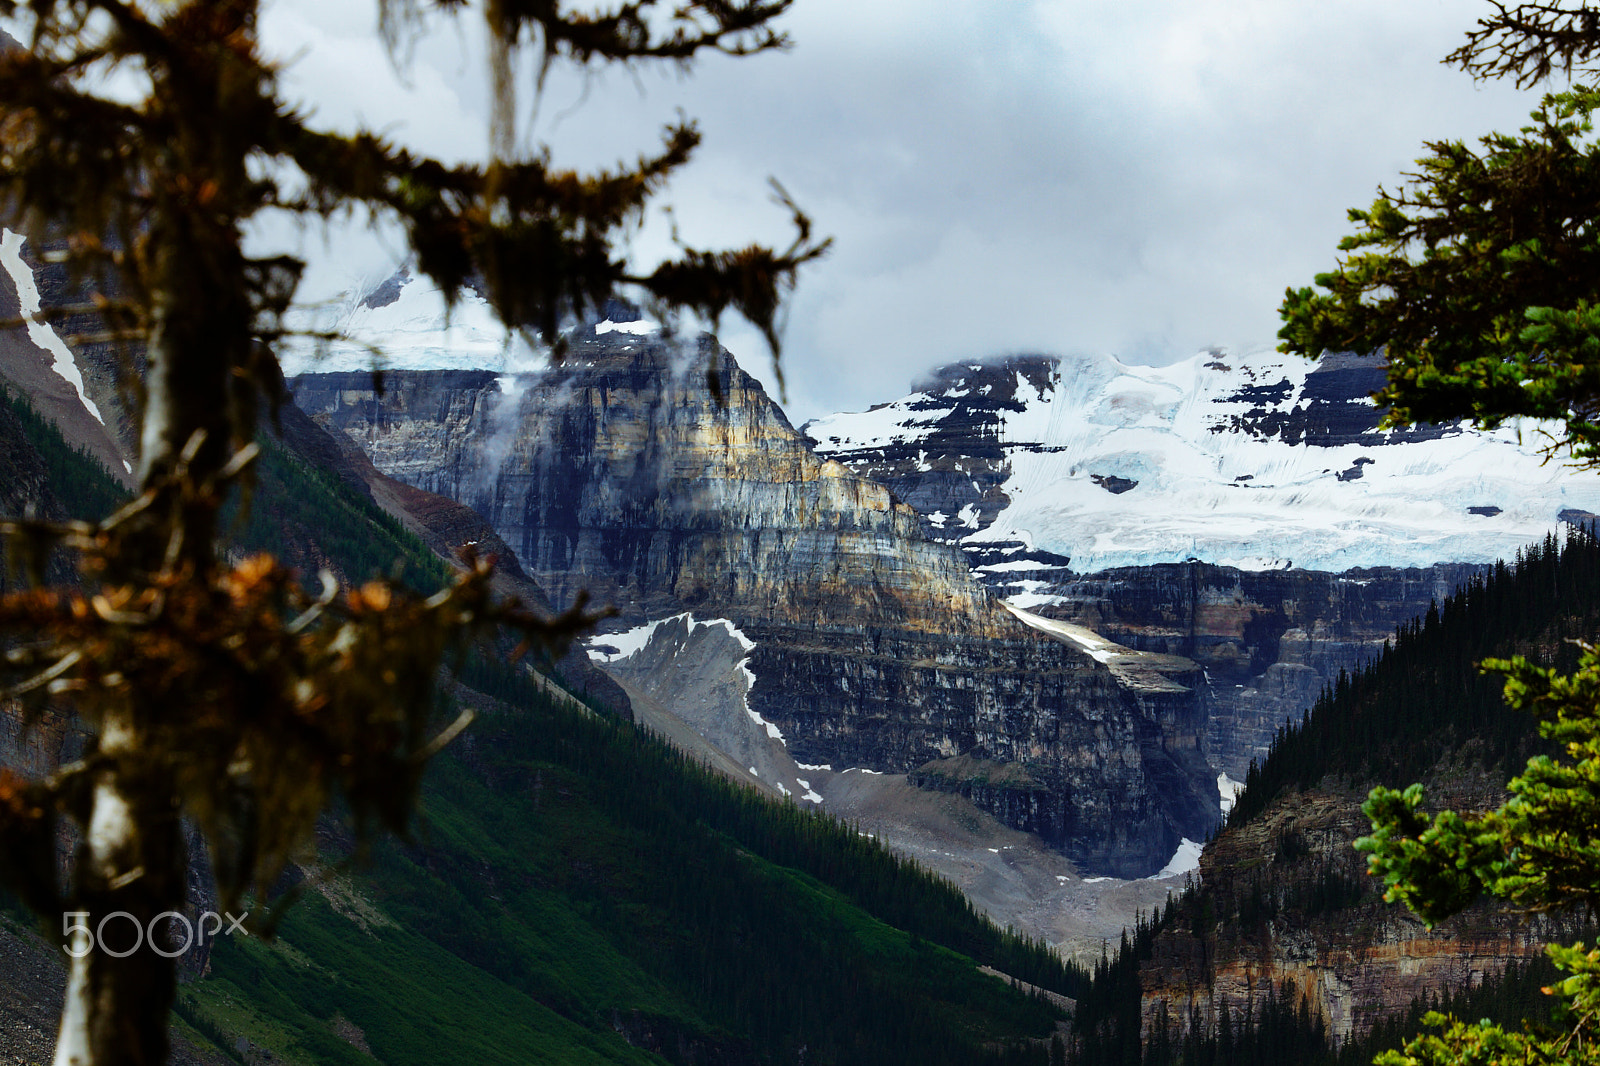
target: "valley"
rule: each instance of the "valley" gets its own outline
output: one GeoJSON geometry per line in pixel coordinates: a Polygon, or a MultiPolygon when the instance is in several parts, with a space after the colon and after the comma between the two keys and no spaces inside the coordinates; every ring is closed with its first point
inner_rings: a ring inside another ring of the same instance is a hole
{"type": "MultiPolygon", "coordinates": [[[[1238,395],[1212,383],[1206,434],[1249,434],[1291,488],[1310,463],[1342,461],[1340,449],[1388,448],[1386,464],[1322,470],[1330,500],[1365,481],[1363,565],[1337,571],[1288,565],[1273,513],[1221,561],[1186,555],[1200,543],[1116,554],[1098,534],[1073,546],[1081,522],[1130,523],[1173,543],[1148,516],[1189,506],[1185,478],[1075,454],[1071,413],[1029,411],[1065,388],[1059,360],[1011,359],[935,372],[944,390],[885,407],[899,420],[871,440],[843,435],[847,416],[797,429],[714,338],[670,338],[617,302],[607,320],[577,328],[560,366],[390,366],[379,390],[366,370],[309,370],[296,376],[269,453],[272,491],[253,507],[241,546],[277,548],[351,576],[401,554],[423,581],[440,582],[460,549],[499,556],[501,589],[550,610],[586,592],[618,613],[556,664],[552,680],[470,681],[465,697],[584,699],[664,742],[701,773],[766,795],[790,812],[817,812],[960,889],[989,928],[1013,929],[1085,967],[1117,953],[1131,925],[1166,910],[1139,960],[1140,1040],[1203,1038],[1225,1014],[1268,1013],[1289,980],[1338,1039],[1359,1040],[1427,991],[1492,979],[1549,935],[1484,911],[1434,938],[1375,907],[1352,850],[1364,785],[1315,778],[1221,830],[1238,788],[1267,766],[1281,727],[1373,660],[1414,619],[1495,570],[1490,557],[1529,520],[1518,511],[1501,528],[1463,524],[1448,541],[1453,555],[1417,555],[1394,498],[1419,493],[1414,470],[1478,462],[1477,450],[1511,446],[1461,429],[1385,435],[1357,402],[1372,366],[1334,360],[1240,414],[1238,395]],[[379,544],[335,548],[321,499],[345,513],[388,525],[379,544]],[[1180,924],[1197,899],[1236,916],[1237,932],[1180,924]],[[1035,496],[1050,496],[1057,516],[1088,492],[1092,507],[1048,537],[1035,496]],[[1269,906],[1242,876],[1296,924],[1250,933],[1245,910],[1269,906]],[[1283,859],[1283,840],[1307,840],[1310,851],[1283,859]],[[1119,564],[1081,573],[1079,557],[1119,564]]],[[[181,1013],[200,1062],[211,1031],[242,1032],[250,1054],[333,1055],[317,1028],[317,991],[246,1021],[232,1007],[304,943],[324,951],[401,905],[385,882],[396,872],[361,874],[285,928],[288,957],[220,955],[181,1013]]],[[[749,1050],[695,1010],[648,997],[611,1019],[633,1046],[719,1048],[735,1062],[749,1050]]],[[[493,1002],[528,992],[472,946],[446,938],[384,947],[451,972],[464,958],[493,1002]]],[[[22,731],[6,716],[5,764],[37,772],[59,765],[83,741],[64,718],[22,731]]],[[[0,375],[48,412],[72,405],[41,350],[10,335],[0,375]]],[[[402,1022],[353,999],[338,1008],[341,1038],[361,1054],[397,1061],[402,1022]]],[[[16,920],[3,940],[32,991],[10,1023],[37,1033],[57,984],[25,975],[45,955],[16,920]]],[[[1570,526],[1600,509],[1600,490],[1551,480],[1523,510],[1570,526]]],[[[63,511],[28,427],[10,427],[23,498],[63,511]]],[[[519,777],[467,743],[452,788],[521,788],[519,777]]],[[[1435,755],[1459,802],[1482,806],[1494,778],[1449,751],[1435,755]]],[[[1082,397],[1106,439],[1153,423],[1152,407],[1082,397]]],[[[559,1002],[542,1040],[593,1041],[581,1018],[559,1002]]],[[[87,433],[98,450],[125,445],[78,414],[49,423],[87,433]]],[[[104,366],[84,377],[86,394],[117,411],[104,366]]],[[[1070,969],[1042,985],[1076,999],[1090,976],[1070,969]]],[[[1246,461],[1243,444],[1215,464],[1225,474],[1246,461]]],[[[445,861],[469,869],[481,838],[445,861]]],[[[509,859],[484,867],[492,893],[509,859]]],[[[1436,498],[1459,490],[1438,476],[1436,498]]]]}

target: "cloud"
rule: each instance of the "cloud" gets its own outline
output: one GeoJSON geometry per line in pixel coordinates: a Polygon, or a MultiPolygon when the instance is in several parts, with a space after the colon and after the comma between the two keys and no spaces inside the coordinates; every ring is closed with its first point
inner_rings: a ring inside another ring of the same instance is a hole
{"type": "MultiPolygon", "coordinates": [[[[785,359],[795,420],[893,398],[933,363],[1015,350],[1104,351],[1162,364],[1210,345],[1271,346],[1282,289],[1331,266],[1348,207],[1368,203],[1380,182],[1393,186],[1428,138],[1473,136],[1519,125],[1535,98],[1502,85],[1480,86],[1438,63],[1482,12],[1476,0],[1299,4],[1278,0],[1007,0],[805,0],[785,18],[795,49],[746,59],[707,58],[687,78],[673,68],[555,73],[527,132],[567,164],[603,167],[651,150],[680,107],[701,123],[706,144],[667,192],[684,238],[699,247],[789,240],[783,212],[768,201],[767,177],[776,175],[836,241],[836,253],[804,274],[790,313],[785,359]]],[[[290,72],[330,122],[366,121],[449,157],[472,157],[484,144],[484,70],[471,27],[437,30],[419,43],[409,89],[399,88],[370,30],[343,16],[344,5],[295,0],[272,9],[288,17],[269,43],[305,53],[290,72]]],[[[751,331],[729,327],[724,337],[749,371],[770,382],[765,353],[751,331]]],[[[641,263],[672,252],[664,220],[655,216],[632,241],[641,263]]]]}

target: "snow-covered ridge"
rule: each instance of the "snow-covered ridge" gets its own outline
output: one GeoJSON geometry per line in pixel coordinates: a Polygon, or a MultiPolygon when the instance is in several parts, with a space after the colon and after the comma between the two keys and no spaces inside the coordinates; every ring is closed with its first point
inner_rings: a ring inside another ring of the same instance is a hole
{"type": "MultiPolygon", "coordinates": [[[[1453,425],[1383,433],[1375,428],[1377,413],[1365,396],[1382,381],[1382,360],[1339,354],[1314,362],[1269,351],[1242,353],[1208,351],[1166,367],[1131,366],[1109,356],[944,367],[922,390],[864,413],[830,415],[804,427],[821,452],[862,473],[897,480],[901,495],[918,476],[948,476],[953,455],[971,441],[1000,445],[1004,455],[1000,503],[983,527],[946,530],[970,551],[1016,544],[1069,557],[1079,572],[1193,559],[1257,570],[1289,567],[1341,571],[1352,567],[1494,561],[1584,513],[1600,513],[1600,477],[1543,462],[1537,425],[1521,423],[1489,434],[1453,425]]],[[[998,570],[1027,568],[1002,560],[988,564],[998,570]]]]}
{"type": "MultiPolygon", "coordinates": [[[[778,727],[751,708],[748,697],[757,680],[749,665],[749,654],[757,645],[729,620],[720,618],[698,619],[690,612],[683,612],[620,631],[588,638],[586,650],[592,661],[613,667],[641,655],[632,665],[658,675],[663,666],[695,668],[693,648],[701,631],[718,629],[734,641],[741,654],[731,665],[739,681],[739,705],[750,724],[741,721],[731,735],[715,720],[691,714],[683,721],[731,756],[736,749],[763,765],[740,763],[753,778],[773,786],[783,797],[821,805],[825,798],[812,786],[811,779],[796,772],[831,771],[828,765],[804,765],[794,762],[787,752],[787,743],[778,727]],[[795,788],[791,788],[780,779],[791,775],[795,788]]],[[[679,712],[696,702],[693,696],[675,689],[679,712]]]]}
{"type": "MultiPolygon", "coordinates": [[[[505,374],[539,371],[548,365],[548,352],[531,348],[523,338],[507,330],[485,298],[471,289],[461,290],[453,306],[447,308],[443,294],[427,280],[403,270],[367,293],[352,293],[334,306],[300,311],[294,324],[337,333],[341,338],[321,344],[285,343],[281,355],[286,374],[369,370],[374,364],[393,370],[490,370],[505,374]]],[[[593,325],[596,334],[615,333],[644,337],[660,332],[660,325],[642,318],[619,322],[608,318],[593,325]]]]}
{"type": "Polygon", "coordinates": [[[22,258],[21,253],[26,237],[6,228],[0,241],[0,264],[14,283],[18,296],[20,313],[27,322],[27,333],[33,342],[52,355],[52,370],[72,385],[87,412],[104,426],[104,420],[96,404],[87,396],[81,372],[71,351],[47,322],[40,318],[41,298],[33,272],[22,258]]]}

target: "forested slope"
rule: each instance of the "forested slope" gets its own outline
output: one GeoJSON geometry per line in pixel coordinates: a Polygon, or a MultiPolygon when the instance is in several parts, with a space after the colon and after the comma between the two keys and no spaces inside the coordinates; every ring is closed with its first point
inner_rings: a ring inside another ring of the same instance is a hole
{"type": "Polygon", "coordinates": [[[1447,1004],[1473,1018],[1520,1019],[1551,972],[1539,951],[1576,918],[1532,918],[1481,904],[1430,931],[1400,907],[1387,905],[1352,841],[1368,829],[1359,807],[1372,786],[1426,782],[1431,805],[1480,810],[1499,802],[1507,776],[1541,748],[1530,718],[1508,710],[1499,696],[1503,681],[1476,670],[1481,658],[1515,652],[1568,667],[1576,657],[1571,639],[1592,638],[1600,627],[1600,542],[1591,530],[1573,530],[1563,541],[1546,538],[1397,632],[1381,656],[1353,675],[1344,675],[1298,723],[1284,728],[1201,861],[1201,880],[1141,924],[1116,958],[1106,960],[1080,1003],[1074,1058],[1082,1063],[1362,1063],[1416,1029],[1425,1005],[1447,1004]]]}

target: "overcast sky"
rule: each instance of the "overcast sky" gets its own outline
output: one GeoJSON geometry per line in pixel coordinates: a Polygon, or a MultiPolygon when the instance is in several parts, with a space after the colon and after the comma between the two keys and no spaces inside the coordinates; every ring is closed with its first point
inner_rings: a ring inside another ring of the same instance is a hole
{"type": "MultiPolygon", "coordinates": [[[[652,149],[679,108],[700,122],[706,143],[661,201],[673,205],[685,240],[698,247],[789,241],[784,212],[770,203],[767,178],[778,177],[836,245],[831,256],[804,272],[787,320],[785,359],[792,419],[861,408],[904,395],[912,379],[941,362],[1019,351],[1116,353],[1128,362],[1165,363],[1215,344],[1239,349],[1274,345],[1281,292],[1330,267],[1348,207],[1369,204],[1379,183],[1393,185],[1430,138],[1467,138],[1520,125],[1537,98],[1503,84],[1479,85],[1438,61],[1488,7],[1479,0],[1037,0],[799,0],[782,24],[795,41],[789,53],[701,61],[687,78],[672,68],[554,73],[526,132],[561,164],[608,165],[652,149]]],[[[262,28],[268,53],[290,58],[285,85],[331,127],[372,126],[409,145],[454,158],[481,158],[486,145],[486,80],[475,25],[443,23],[418,42],[407,85],[399,85],[375,36],[373,8],[356,0],[278,0],[262,28]]],[[[399,253],[394,243],[344,237],[306,243],[320,291],[382,276],[399,253]]],[[[746,368],[771,384],[765,348],[749,329],[727,322],[722,338],[746,368]]],[[[659,221],[634,240],[641,262],[665,251],[659,221]]]]}

